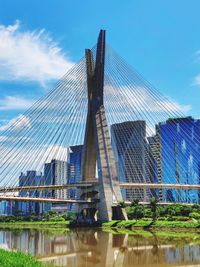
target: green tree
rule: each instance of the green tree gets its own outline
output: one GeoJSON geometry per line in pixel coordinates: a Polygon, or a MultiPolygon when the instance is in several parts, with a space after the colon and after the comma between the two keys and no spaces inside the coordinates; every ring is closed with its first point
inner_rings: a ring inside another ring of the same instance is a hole
{"type": "Polygon", "coordinates": [[[131,207],[135,207],[139,205],[139,199],[136,199],[132,200],[132,201],[130,205],[131,207]]]}
{"type": "Polygon", "coordinates": [[[76,219],[76,214],[70,211],[65,212],[62,216],[62,218],[64,218],[67,222],[68,220],[72,221],[76,219]]]}
{"type": "Polygon", "coordinates": [[[119,201],[118,203],[121,208],[125,208],[126,206],[125,201],[121,200],[123,201],[119,201]]]}
{"type": "Polygon", "coordinates": [[[152,218],[154,222],[157,218],[158,203],[158,199],[154,197],[150,200],[150,207],[152,214],[152,218]]]}

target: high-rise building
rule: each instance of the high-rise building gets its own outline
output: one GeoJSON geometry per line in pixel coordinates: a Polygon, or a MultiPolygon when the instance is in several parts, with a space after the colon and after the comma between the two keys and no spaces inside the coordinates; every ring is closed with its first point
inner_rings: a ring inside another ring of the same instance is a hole
{"type": "MultiPolygon", "coordinates": [[[[45,163],[44,168],[44,185],[63,185],[67,183],[67,162],[65,161],[57,160],[53,159],[50,163],[45,163]]],[[[46,190],[44,194],[45,194],[45,197],[53,198],[66,199],[67,197],[67,189],[59,189],[57,190],[46,190]]],[[[46,211],[51,209],[53,207],[58,210],[61,209],[62,209],[61,205],[54,205],[47,203],[44,206],[44,210],[46,211]]]]}
{"type": "MultiPolygon", "coordinates": [[[[25,175],[25,173],[21,173],[21,174],[19,177],[19,185],[20,187],[27,186],[39,186],[43,184],[43,178],[42,173],[38,174],[37,173],[37,172],[33,170],[29,170],[25,175]]],[[[17,205],[17,210],[23,213],[23,214],[40,213],[42,208],[41,209],[42,205],[41,203],[33,202],[18,202],[17,205]]],[[[34,191],[21,191],[19,192],[19,196],[24,197],[37,197],[39,196],[41,192],[36,190],[34,191]]]]}
{"type": "MultiPolygon", "coordinates": [[[[81,173],[82,155],[83,145],[78,145],[74,146],[70,146],[68,149],[68,159],[67,166],[68,164],[67,171],[67,177],[68,183],[72,184],[75,183],[80,182],[81,178],[81,173]]],[[[68,190],[68,198],[73,199],[74,199],[77,197],[78,191],[77,189],[72,189],[68,190]]],[[[73,209],[73,205],[68,205],[70,206],[69,209],[71,210],[73,209]]]]}
{"type": "MultiPolygon", "coordinates": [[[[159,148],[159,144],[158,139],[156,134],[155,136],[147,137],[148,143],[148,155],[147,172],[147,176],[150,183],[158,183],[159,179],[158,178],[160,174],[159,163],[160,158],[158,154],[159,148]]],[[[160,191],[157,189],[149,189],[149,190],[151,197],[153,197],[158,198],[159,194],[160,191]]]]}
{"type": "Polygon", "coordinates": [[[83,145],[78,145],[74,146],[70,146],[68,149],[68,183],[73,183],[80,182],[81,176],[81,171],[82,155],[83,145]]]}
{"type": "Polygon", "coordinates": [[[0,204],[0,215],[6,215],[6,211],[7,203],[6,201],[1,201],[0,204]]]}
{"type": "MultiPolygon", "coordinates": [[[[44,168],[44,184],[47,185],[62,185],[67,183],[67,162],[65,161],[57,160],[53,159],[50,163],[45,163],[44,168]]],[[[60,190],[52,190],[48,192],[48,196],[62,199],[66,199],[67,195],[67,193],[66,189],[61,189],[63,190],[58,189],[60,190]]]]}
{"type": "Polygon", "coordinates": [[[1,201],[0,204],[0,215],[14,215],[16,213],[17,203],[18,202],[12,201],[1,201]]]}
{"type": "MultiPolygon", "coordinates": [[[[154,144],[149,146],[154,147],[154,154],[153,156],[156,161],[157,167],[157,175],[159,183],[163,183],[194,184],[200,184],[200,175],[199,171],[200,161],[200,120],[196,120],[191,117],[182,118],[168,119],[166,122],[156,125],[156,134],[154,137],[154,144]]],[[[163,201],[199,203],[199,198],[197,190],[182,190],[168,189],[159,190],[159,199],[163,201]]]]}
{"type": "MultiPolygon", "coordinates": [[[[147,178],[146,174],[147,170],[147,152],[146,129],[146,125],[145,121],[129,121],[121,123],[111,125],[111,140],[113,148],[115,158],[117,165],[118,175],[121,182],[134,183],[145,183],[147,178]]],[[[131,200],[136,199],[144,201],[147,197],[145,189],[127,189],[122,192],[123,196],[128,200],[133,201],[131,200]]]]}

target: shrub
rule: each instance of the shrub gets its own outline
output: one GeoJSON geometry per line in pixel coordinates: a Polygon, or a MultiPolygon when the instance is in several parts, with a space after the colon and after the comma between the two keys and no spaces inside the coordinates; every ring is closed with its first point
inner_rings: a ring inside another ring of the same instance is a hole
{"type": "Polygon", "coordinates": [[[70,211],[69,211],[65,213],[61,216],[61,217],[65,219],[66,220],[75,220],[76,218],[76,214],[70,211]]]}
{"type": "Polygon", "coordinates": [[[144,216],[147,218],[152,218],[152,213],[150,209],[149,208],[145,208],[144,212],[144,216]]]}
{"type": "Polygon", "coordinates": [[[183,222],[188,221],[191,219],[189,217],[179,216],[169,216],[167,219],[167,221],[176,221],[183,222]]]}
{"type": "Polygon", "coordinates": [[[189,216],[189,215],[192,211],[192,206],[188,206],[182,205],[181,210],[181,215],[184,216],[189,216]]]}
{"type": "Polygon", "coordinates": [[[136,207],[135,206],[139,205],[139,199],[135,199],[131,202],[130,206],[132,207],[136,207]]]}
{"type": "Polygon", "coordinates": [[[140,219],[144,217],[144,209],[143,205],[139,205],[130,207],[126,208],[127,215],[130,220],[135,219],[140,219]]]}
{"type": "MultiPolygon", "coordinates": [[[[184,216],[188,217],[189,215],[193,210],[193,206],[191,205],[192,206],[180,204],[174,204],[172,205],[165,206],[165,208],[163,207],[160,208],[160,213],[161,217],[162,215],[167,216],[165,215],[172,216],[184,216]]],[[[195,208],[196,210],[196,205],[195,208]]]]}
{"type": "Polygon", "coordinates": [[[168,210],[167,206],[159,206],[159,216],[164,216],[168,215],[168,210]]]}
{"type": "Polygon", "coordinates": [[[63,217],[59,216],[54,216],[50,218],[50,221],[54,222],[58,222],[65,221],[65,219],[63,217]]]}
{"type": "Polygon", "coordinates": [[[200,213],[196,212],[191,212],[189,215],[190,218],[193,218],[197,220],[200,220],[200,213]]]}

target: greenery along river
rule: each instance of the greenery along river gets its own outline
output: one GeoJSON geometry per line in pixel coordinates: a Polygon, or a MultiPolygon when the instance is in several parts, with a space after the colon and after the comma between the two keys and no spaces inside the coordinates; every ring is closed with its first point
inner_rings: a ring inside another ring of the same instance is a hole
{"type": "Polygon", "coordinates": [[[125,229],[106,229],[104,230],[92,228],[78,229],[63,229],[51,231],[39,230],[0,230],[0,246],[5,249],[21,251],[32,255],[37,258],[40,262],[49,266],[85,267],[133,267],[142,267],[148,265],[148,267],[181,266],[200,266],[200,235],[197,233],[183,233],[161,232],[139,231],[133,231],[125,229]]]}

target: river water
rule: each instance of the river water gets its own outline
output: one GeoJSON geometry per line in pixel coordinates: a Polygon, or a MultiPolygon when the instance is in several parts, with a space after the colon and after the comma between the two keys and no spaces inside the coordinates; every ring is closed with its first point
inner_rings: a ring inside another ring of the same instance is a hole
{"type": "Polygon", "coordinates": [[[54,266],[81,267],[140,267],[147,266],[151,267],[156,266],[160,267],[169,266],[186,266],[191,267],[196,266],[200,266],[200,234],[194,234],[181,233],[179,236],[172,233],[161,232],[157,233],[153,232],[137,231],[133,232],[129,231],[125,232],[116,230],[108,232],[97,229],[85,229],[76,229],[60,232],[55,232],[32,230],[11,230],[0,230],[0,247],[11,250],[19,250],[31,254],[43,262],[51,264],[54,266]]]}

